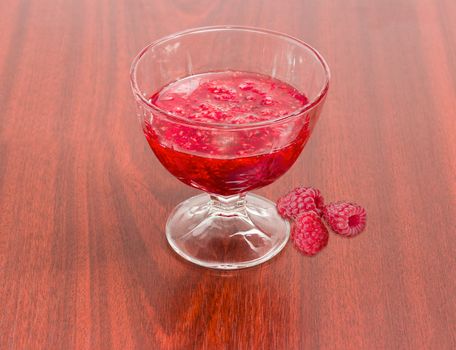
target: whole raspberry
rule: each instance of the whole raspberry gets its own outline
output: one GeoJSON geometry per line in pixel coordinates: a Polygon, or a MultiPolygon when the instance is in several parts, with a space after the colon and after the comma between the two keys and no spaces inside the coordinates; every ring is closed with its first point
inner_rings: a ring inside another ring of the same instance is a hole
{"type": "Polygon", "coordinates": [[[324,207],[324,200],[319,190],[311,187],[298,187],[279,199],[277,202],[277,208],[280,215],[286,219],[295,219],[302,213],[310,211],[314,211],[320,215],[324,207]]]}
{"type": "Polygon", "coordinates": [[[321,219],[320,216],[313,211],[302,213],[295,221],[292,232],[291,238],[296,248],[305,255],[313,256],[320,251],[327,245],[329,237],[328,231],[321,219]]]}
{"type": "Polygon", "coordinates": [[[354,203],[344,202],[340,202],[332,203],[326,206],[323,210],[323,217],[334,232],[346,237],[352,237],[357,235],[362,232],[365,228],[367,220],[367,214],[364,208],[354,203]]]}

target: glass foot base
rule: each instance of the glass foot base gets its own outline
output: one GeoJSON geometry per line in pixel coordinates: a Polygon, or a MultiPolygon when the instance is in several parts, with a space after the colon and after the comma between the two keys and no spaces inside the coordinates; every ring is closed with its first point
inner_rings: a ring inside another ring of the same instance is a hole
{"type": "Polygon", "coordinates": [[[169,243],[176,252],[185,259],[200,266],[217,269],[236,269],[245,268],[257,265],[270,259],[280,252],[289,239],[290,231],[289,223],[281,218],[277,211],[274,203],[260,196],[248,194],[244,198],[239,196],[225,197],[228,202],[222,204],[205,193],[191,198],[181,203],[175,208],[170,216],[166,225],[166,235],[169,243]]]}

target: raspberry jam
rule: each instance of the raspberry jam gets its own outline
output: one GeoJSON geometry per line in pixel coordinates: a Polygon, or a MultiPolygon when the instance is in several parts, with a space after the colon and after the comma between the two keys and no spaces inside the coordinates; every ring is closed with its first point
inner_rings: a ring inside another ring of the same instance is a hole
{"type": "Polygon", "coordinates": [[[280,117],[286,116],[308,104],[308,98],[293,87],[275,78],[254,73],[227,71],[201,74],[190,76],[167,85],[151,97],[150,102],[162,110],[172,113],[179,118],[168,118],[158,112],[144,121],[144,131],[150,146],[162,164],[175,176],[184,183],[211,193],[226,195],[236,194],[264,186],[271,183],[287,171],[296,160],[303,148],[310,134],[310,114],[280,121],[280,117]],[[251,123],[273,121],[259,126],[247,125],[251,123]],[[245,123],[245,128],[239,127],[245,123]]]}

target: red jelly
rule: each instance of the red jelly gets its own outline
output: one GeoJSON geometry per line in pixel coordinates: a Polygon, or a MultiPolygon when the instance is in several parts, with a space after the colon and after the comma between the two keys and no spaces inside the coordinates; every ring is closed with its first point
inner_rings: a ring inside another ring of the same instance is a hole
{"type": "Polygon", "coordinates": [[[293,117],[288,117],[294,113],[298,113],[308,102],[307,97],[291,86],[273,77],[252,73],[231,71],[200,74],[190,76],[169,84],[153,95],[150,102],[163,111],[174,115],[170,117],[158,113],[145,120],[144,131],[151,148],[164,166],[175,176],[184,183],[211,193],[226,195],[236,194],[264,186],[271,183],[288,170],[298,157],[310,134],[310,114],[293,117]]]}

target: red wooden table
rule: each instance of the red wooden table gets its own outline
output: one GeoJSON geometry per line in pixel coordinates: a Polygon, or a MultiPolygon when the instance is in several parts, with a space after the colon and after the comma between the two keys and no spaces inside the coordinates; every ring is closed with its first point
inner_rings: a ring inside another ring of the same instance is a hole
{"type": "Polygon", "coordinates": [[[243,1],[38,0],[0,1],[0,349],[455,349],[456,340],[456,3],[452,0],[243,1]],[[169,249],[163,232],[166,218],[177,203],[197,192],[174,179],[162,168],[149,149],[137,123],[128,78],[129,65],[136,52],[152,39],[186,28],[217,24],[235,24],[265,27],[294,35],[317,47],[326,58],[332,70],[332,84],[323,115],[309,143],[296,165],[281,180],[257,192],[273,200],[295,185],[304,184],[319,187],[329,201],[344,198],[356,200],[369,209],[368,231],[353,240],[332,237],[326,250],[312,259],[303,257],[289,245],[277,258],[262,266],[243,271],[219,272],[198,268],[182,261],[169,249]]]}

